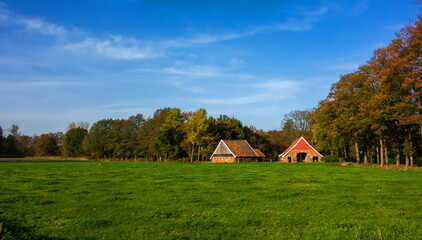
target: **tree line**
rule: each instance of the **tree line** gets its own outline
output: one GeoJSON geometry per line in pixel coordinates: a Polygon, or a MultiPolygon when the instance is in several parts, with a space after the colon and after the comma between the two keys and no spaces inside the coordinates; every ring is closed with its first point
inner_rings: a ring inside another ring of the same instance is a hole
{"type": "Polygon", "coordinates": [[[281,130],[262,131],[257,129],[253,126],[244,126],[241,121],[233,117],[222,115],[216,118],[208,115],[206,110],[202,108],[192,112],[183,111],[179,108],[164,108],[156,110],[152,116],[145,118],[143,114],[138,114],[125,119],[103,119],[96,122],[89,128],[88,123],[71,123],[68,127],[66,133],[49,133],[31,137],[18,133],[19,126],[15,125],[8,129],[9,135],[4,135],[0,127],[0,157],[48,156],[83,157],[98,159],[130,160],[141,161],[207,161],[221,139],[231,140],[238,139],[246,139],[254,148],[258,148],[266,154],[268,162],[277,160],[277,156],[289,146],[294,139],[302,135],[311,136],[311,131],[309,123],[311,111],[294,111],[284,116],[281,130]]]}
{"type": "Polygon", "coordinates": [[[358,68],[358,70],[341,76],[338,82],[334,83],[326,99],[320,101],[313,114],[312,128],[314,140],[317,148],[327,153],[339,155],[346,159],[353,159],[362,164],[376,163],[382,166],[394,162],[399,166],[400,162],[404,160],[405,166],[413,165],[415,155],[421,156],[422,149],[422,117],[421,113],[422,87],[422,16],[418,16],[417,21],[405,26],[387,46],[374,51],[372,58],[358,68]]]}

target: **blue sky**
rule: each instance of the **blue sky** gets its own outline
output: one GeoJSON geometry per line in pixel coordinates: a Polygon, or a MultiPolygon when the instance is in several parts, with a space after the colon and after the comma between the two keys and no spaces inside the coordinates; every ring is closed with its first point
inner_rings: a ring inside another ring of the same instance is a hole
{"type": "Polygon", "coordinates": [[[92,123],[105,118],[125,118],[140,113],[149,116],[159,107],[179,107],[188,112],[203,107],[213,116],[224,114],[238,118],[245,124],[266,130],[279,129],[283,115],[293,110],[313,109],[327,95],[331,84],[338,80],[339,75],[353,71],[371,57],[373,50],[388,44],[403,25],[415,19],[420,10],[411,0],[295,0],[231,0],[200,1],[192,0],[179,1],[175,0],[74,0],[70,1],[44,0],[0,0],[0,126],[5,130],[12,124],[18,124],[22,133],[32,135],[65,130],[71,121],[92,123]]]}

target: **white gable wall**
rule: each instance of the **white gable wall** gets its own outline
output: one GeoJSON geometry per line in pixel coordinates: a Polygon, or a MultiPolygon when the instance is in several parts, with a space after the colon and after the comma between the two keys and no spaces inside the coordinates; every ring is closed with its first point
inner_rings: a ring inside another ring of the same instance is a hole
{"type": "Polygon", "coordinates": [[[228,154],[232,155],[231,151],[228,148],[224,143],[220,142],[221,144],[218,145],[214,153],[215,154],[228,154]]]}

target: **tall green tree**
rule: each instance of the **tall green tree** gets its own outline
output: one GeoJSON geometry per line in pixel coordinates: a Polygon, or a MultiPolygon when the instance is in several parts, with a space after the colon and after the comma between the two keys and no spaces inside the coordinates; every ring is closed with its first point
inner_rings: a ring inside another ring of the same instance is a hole
{"type": "Polygon", "coordinates": [[[77,127],[78,128],[73,128],[66,132],[64,139],[65,139],[64,143],[64,147],[66,155],[70,157],[82,157],[87,155],[88,153],[83,148],[83,142],[84,138],[88,135],[88,131],[87,130],[83,128],[77,127]]]}
{"type": "Polygon", "coordinates": [[[192,145],[191,162],[193,161],[194,152],[195,150],[195,146],[197,146],[198,152],[197,156],[199,161],[201,153],[201,148],[207,145],[213,137],[211,131],[210,132],[211,117],[207,117],[207,113],[205,109],[201,108],[194,112],[194,113],[191,117],[186,124],[185,128],[187,139],[192,145]]]}
{"type": "Polygon", "coordinates": [[[181,153],[181,149],[180,145],[183,139],[184,133],[181,128],[183,119],[182,111],[178,108],[174,108],[169,112],[168,112],[162,125],[157,134],[157,140],[156,147],[161,156],[165,158],[165,162],[168,158],[173,159],[181,153]]]}
{"type": "Polygon", "coordinates": [[[158,134],[160,129],[164,123],[167,115],[172,109],[170,108],[161,108],[163,109],[158,109],[154,112],[153,116],[148,118],[142,125],[139,129],[137,136],[137,140],[140,147],[140,154],[145,158],[151,161],[155,159],[161,160],[161,156],[159,148],[157,148],[158,134]]]}
{"type": "Polygon", "coordinates": [[[103,119],[93,124],[90,128],[86,146],[89,146],[85,150],[90,152],[92,156],[98,158],[111,157],[114,150],[110,142],[110,138],[113,125],[114,121],[111,119],[103,119]]]}
{"type": "Polygon", "coordinates": [[[210,118],[210,124],[212,125],[211,127],[213,131],[213,135],[217,139],[234,140],[238,139],[242,139],[246,136],[245,135],[241,121],[233,117],[231,117],[231,118],[226,115],[220,115],[217,119],[213,120],[215,119],[210,118]]]}

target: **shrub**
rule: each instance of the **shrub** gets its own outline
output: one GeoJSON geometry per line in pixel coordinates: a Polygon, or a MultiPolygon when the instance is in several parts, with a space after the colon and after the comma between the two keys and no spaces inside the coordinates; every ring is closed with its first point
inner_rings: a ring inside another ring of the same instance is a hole
{"type": "Polygon", "coordinates": [[[335,155],[325,155],[327,156],[323,156],[322,159],[323,162],[339,162],[339,156],[335,155]]]}

